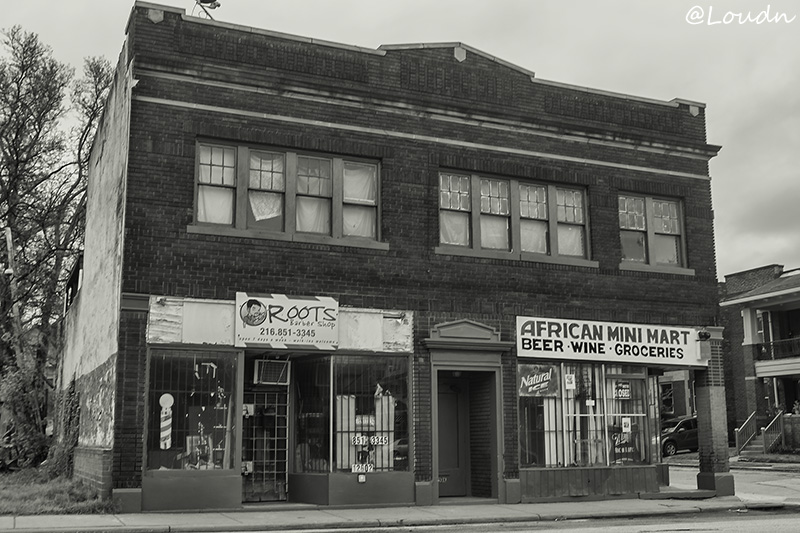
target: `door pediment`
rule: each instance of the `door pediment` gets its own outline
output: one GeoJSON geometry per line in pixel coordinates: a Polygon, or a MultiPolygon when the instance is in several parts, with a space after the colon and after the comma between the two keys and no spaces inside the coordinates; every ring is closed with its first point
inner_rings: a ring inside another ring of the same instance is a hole
{"type": "Polygon", "coordinates": [[[501,340],[500,332],[491,326],[467,319],[438,324],[433,327],[428,338],[422,341],[429,349],[466,350],[497,351],[501,352],[510,350],[514,343],[501,340]]]}

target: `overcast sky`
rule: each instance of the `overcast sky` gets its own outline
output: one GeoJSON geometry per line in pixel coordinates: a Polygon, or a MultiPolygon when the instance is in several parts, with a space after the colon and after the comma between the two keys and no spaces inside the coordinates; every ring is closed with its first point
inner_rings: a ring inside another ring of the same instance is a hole
{"type": "MultiPolygon", "coordinates": [[[[718,276],[777,262],[788,269],[800,267],[800,125],[800,2],[767,0],[373,0],[221,0],[221,7],[210,12],[216,20],[372,48],[385,44],[459,41],[536,73],[538,78],[662,100],[679,98],[706,103],[708,142],[723,148],[710,165],[715,213],[718,276]]],[[[104,56],[116,63],[133,0],[0,0],[0,29],[18,24],[52,47],[56,58],[79,69],[85,56],[104,56]]],[[[188,14],[203,15],[192,0],[164,0],[155,3],[183,8],[188,14]]]]}

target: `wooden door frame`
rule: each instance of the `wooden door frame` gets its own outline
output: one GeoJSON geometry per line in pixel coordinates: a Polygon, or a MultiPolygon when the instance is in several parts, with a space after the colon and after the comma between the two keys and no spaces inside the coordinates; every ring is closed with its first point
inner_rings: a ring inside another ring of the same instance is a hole
{"type": "Polygon", "coordinates": [[[492,412],[493,420],[490,442],[492,461],[492,498],[496,498],[500,502],[506,502],[506,485],[503,478],[504,466],[503,456],[504,450],[502,358],[513,350],[515,343],[501,340],[500,332],[492,326],[465,319],[435,325],[430,332],[430,336],[422,341],[430,353],[431,369],[431,391],[430,402],[432,414],[432,481],[430,489],[431,504],[439,503],[439,468],[438,459],[439,449],[438,426],[438,380],[440,371],[483,372],[493,374],[492,384],[494,400],[492,412]]]}
{"type": "MultiPolygon", "coordinates": [[[[504,502],[504,484],[502,483],[503,467],[502,457],[503,443],[502,375],[500,365],[481,365],[433,363],[431,377],[432,439],[433,450],[432,463],[433,482],[432,487],[433,504],[438,503],[440,498],[439,493],[439,406],[438,402],[440,373],[458,371],[464,373],[472,372],[490,374],[493,382],[492,394],[494,398],[493,421],[490,437],[490,444],[492,455],[495,459],[492,463],[492,486],[491,497],[504,502]]],[[[467,483],[470,483],[470,467],[468,473],[467,483]]],[[[467,486],[467,495],[471,494],[471,488],[467,486]]]]}
{"type": "MultiPolygon", "coordinates": [[[[438,415],[440,407],[439,382],[464,384],[467,390],[456,392],[457,411],[458,419],[459,459],[463,473],[465,493],[465,497],[472,496],[471,483],[471,442],[472,438],[470,424],[470,390],[468,377],[462,374],[454,377],[451,372],[446,370],[439,370],[437,379],[436,410],[438,415]],[[451,375],[442,376],[446,372],[451,375]]],[[[435,428],[436,442],[440,444],[438,417],[435,428]]],[[[439,488],[441,473],[437,467],[436,484],[439,488]]],[[[439,456],[437,446],[437,464],[439,456]]]]}

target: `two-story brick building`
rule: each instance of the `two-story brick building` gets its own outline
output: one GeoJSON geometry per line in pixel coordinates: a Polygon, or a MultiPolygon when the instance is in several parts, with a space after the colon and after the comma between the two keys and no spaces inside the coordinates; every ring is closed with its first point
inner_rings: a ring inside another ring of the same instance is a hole
{"type": "Polygon", "coordinates": [[[756,428],[765,428],[779,412],[795,414],[800,407],[800,269],[785,270],[783,265],[772,264],[726,275],[721,298],[722,317],[726,332],[726,372],[728,399],[728,426],[733,441],[733,431],[752,418],[756,428]]]}
{"type": "Polygon", "coordinates": [[[238,507],[242,502],[284,500],[329,504],[436,503],[465,496],[507,502],[614,496],[658,490],[659,424],[657,376],[666,369],[697,369],[704,476],[713,486],[727,471],[724,418],[710,416],[724,411],[719,347],[713,225],[708,162],[720,148],[706,143],[704,104],[682,100],[653,100],[539,80],[533,73],[461,43],[395,45],[369,49],[190,17],[181,10],[137,1],[133,9],[113,88],[92,156],[82,283],[67,314],[61,383],[80,394],[80,439],[75,454],[75,475],[91,481],[131,509],[238,507]]]}

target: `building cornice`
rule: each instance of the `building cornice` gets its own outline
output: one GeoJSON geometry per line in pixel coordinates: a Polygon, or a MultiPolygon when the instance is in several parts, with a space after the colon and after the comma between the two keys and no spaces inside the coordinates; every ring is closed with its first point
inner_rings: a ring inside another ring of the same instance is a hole
{"type": "Polygon", "coordinates": [[[631,150],[656,154],[706,161],[715,156],[720,147],[706,145],[706,149],[693,149],[664,143],[604,138],[599,135],[590,135],[574,130],[560,131],[555,127],[540,126],[524,122],[504,119],[477,114],[469,114],[426,106],[417,106],[401,102],[396,102],[352,95],[343,95],[302,87],[284,87],[279,90],[218,80],[201,79],[186,73],[165,72],[141,67],[137,69],[137,76],[172,80],[206,86],[273,96],[277,96],[326,104],[394,114],[416,119],[423,118],[467,126],[487,128],[517,134],[522,134],[550,138],[555,140],[631,150]]]}
{"type": "Polygon", "coordinates": [[[195,110],[292,124],[330,129],[340,131],[430,143],[468,149],[482,150],[506,154],[540,158],[544,160],[558,161],[618,170],[648,173],[673,177],[697,179],[709,181],[710,177],[706,175],[661,169],[578,157],[510,147],[418,134],[381,128],[376,128],[311,119],[210,105],[148,96],[135,95],[131,98],[135,101],[178,108],[195,110]]]}

